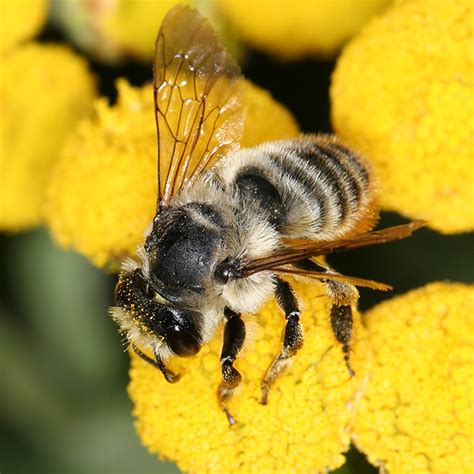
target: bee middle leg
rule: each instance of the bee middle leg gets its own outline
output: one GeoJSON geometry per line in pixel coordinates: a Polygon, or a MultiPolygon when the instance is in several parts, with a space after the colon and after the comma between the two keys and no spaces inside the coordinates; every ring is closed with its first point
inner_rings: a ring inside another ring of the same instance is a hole
{"type": "Polygon", "coordinates": [[[300,321],[300,313],[296,299],[292,289],[289,283],[278,278],[275,293],[276,298],[280,306],[284,311],[286,320],[286,324],[283,336],[283,344],[281,350],[268,369],[261,384],[262,394],[261,403],[265,405],[268,401],[269,391],[274,382],[281,373],[287,368],[291,361],[291,359],[303,345],[303,330],[300,321]]]}
{"type": "Polygon", "coordinates": [[[240,314],[231,310],[226,307],[225,312],[226,322],[224,330],[224,341],[220,359],[221,361],[222,381],[218,389],[218,396],[219,404],[227,416],[230,425],[235,424],[235,420],[228,410],[225,403],[232,395],[235,389],[240,383],[242,379],[241,374],[232,366],[243,346],[245,339],[245,325],[240,314]]]}

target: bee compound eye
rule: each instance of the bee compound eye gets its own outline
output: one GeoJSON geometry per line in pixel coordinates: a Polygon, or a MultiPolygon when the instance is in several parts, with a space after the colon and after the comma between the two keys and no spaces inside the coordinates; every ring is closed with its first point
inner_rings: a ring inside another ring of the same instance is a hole
{"type": "Polygon", "coordinates": [[[198,353],[201,347],[199,343],[195,337],[188,331],[184,329],[177,325],[175,325],[168,328],[167,335],[166,339],[169,347],[175,354],[181,357],[189,357],[194,355],[198,353]]]}
{"type": "Polygon", "coordinates": [[[226,284],[228,281],[231,275],[229,267],[227,264],[220,264],[217,268],[214,274],[216,281],[221,284],[226,284]]]}

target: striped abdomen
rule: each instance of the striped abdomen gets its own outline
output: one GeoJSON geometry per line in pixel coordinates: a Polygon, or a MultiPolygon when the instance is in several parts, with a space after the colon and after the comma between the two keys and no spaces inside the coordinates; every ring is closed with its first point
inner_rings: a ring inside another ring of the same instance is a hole
{"type": "Polygon", "coordinates": [[[245,201],[254,201],[272,224],[284,234],[297,238],[332,239],[368,230],[373,226],[377,217],[373,179],[367,163],[331,136],[320,135],[302,137],[298,139],[267,143],[255,148],[241,151],[226,163],[219,172],[227,183],[236,185],[240,191],[241,198],[245,201]]]}

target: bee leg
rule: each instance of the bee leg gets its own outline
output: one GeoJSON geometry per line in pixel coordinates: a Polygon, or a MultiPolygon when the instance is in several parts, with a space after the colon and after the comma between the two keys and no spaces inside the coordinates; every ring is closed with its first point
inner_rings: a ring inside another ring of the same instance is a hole
{"type": "Polygon", "coordinates": [[[349,373],[351,377],[356,374],[350,364],[350,344],[352,336],[353,319],[352,304],[356,302],[358,298],[358,294],[357,290],[354,286],[347,283],[329,280],[325,281],[328,296],[333,300],[330,312],[330,317],[332,329],[337,341],[341,344],[345,362],[349,373]]]}
{"type": "Polygon", "coordinates": [[[225,307],[225,312],[226,322],[224,332],[224,339],[221,358],[222,381],[218,389],[218,395],[219,405],[225,413],[230,424],[231,425],[235,424],[235,420],[228,410],[225,403],[232,395],[235,389],[240,383],[242,379],[241,374],[232,366],[243,346],[245,338],[245,325],[239,314],[225,307]]]}
{"type": "Polygon", "coordinates": [[[342,349],[346,366],[351,377],[356,374],[350,364],[350,342],[352,335],[352,323],[353,325],[352,309],[350,305],[345,305],[333,304],[330,311],[331,325],[335,336],[338,342],[342,345],[342,349]]]}
{"type": "Polygon", "coordinates": [[[261,404],[268,404],[268,397],[270,388],[279,375],[285,370],[290,363],[292,358],[303,345],[303,330],[300,321],[300,313],[297,302],[290,284],[278,278],[275,295],[280,306],[284,311],[286,320],[286,324],[283,336],[283,344],[280,352],[268,369],[261,384],[262,393],[261,404]]]}
{"type": "Polygon", "coordinates": [[[356,374],[350,364],[350,343],[352,336],[353,317],[352,310],[352,304],[357,302],[358,294],[356,287],[348,283],[338,281],[330,280],[330,268],[322,265],[310,259],[305,259],[294,264],[295,267],[311,271],[328,271],[328,279],[320,280],[325,284],[326,290],[326,294],[331,298],[332,302],[330,313],[330,317],[332,329],[337,341],[342,345],[342,349],[346,366],[351,377],[356,374]]]}
{"type": "Polygon", "coordinates": [[[142,359],[154,367],[159,369],[161,371],[167,382],[171,383],[175,383],[180,379],[180,375],[175,373],[168,369],[164,363],[161,359],[158,354],[155,353],[156,361],[144,353],[136,346],[132,343],[132,347],[135,353],[142,359]]]}

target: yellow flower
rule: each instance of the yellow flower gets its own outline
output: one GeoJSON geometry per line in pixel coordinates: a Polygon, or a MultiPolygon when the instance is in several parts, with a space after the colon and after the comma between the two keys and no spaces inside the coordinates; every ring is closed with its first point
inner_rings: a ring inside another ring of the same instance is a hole
{"type": "Polygon", "coordinates": [[[256,48],[287,58],[295,58],[312,55],[331,56],[375,14],[379,12],[388,4],[390,0],[369,0],[361,1],[351,0],[332,2],[325,0],[299,0],[287,1],[262,0],[258,1],[240,0],[215,0],[216,6],[223,16],[237,31],[242,38],[256,48]]]}
{"type": "MultiPolygon", "coordinates": [[[[122,49],[141,59],[151,59],[153,54],[155,41],[158,30],[158,26],[165,15],[171,7],[177,3],[176,0],[144,1],[136,0],[132,2],[125,0],[114,1],[114,8],[106,12],[103,19],[103,35],[116,44],[122,49]]],[[[179,2],[180,3],[189,3],[189,1],[179,2]]]]}
{"type": "Polygon", "coordinates": [[[321,472],[344,464],[343,454],[349,447],[348,425],[355,398],[364,381],[367,368],[368,354],[364,331],[356,315],[351,361],[357,375],[351,379],[344,363],[341,348],[335,340],[330,327],[327,297],[321,297],[321,286],[297,284],[294,290],[304,304],[302,318],[305,334],[305,345],[296,355],[290,369],[280,377],[270,391],[269,403],[265,406],[260,404],[260,382],[269,364],[280,348],[284,319],[275,302],[267,303],[258,315],[259,328],[253,333],[253,343],[235,363],[243,378],[240,389],[229,402],[229,409],[238,422],[231,428],[217,402],[216,389],[221,379],[219,357],[222,344],[222,334],[218,334],[194,359],[172,359],[170,366],[183,376],[177,384],[168,384],[158,370],[133,355],[129,393],[135,405],[136,426],[142,440],[149,450],[163,458],[175,461],[184,472],[225,472],[258,473],[321,472]]]}
{"type": "Polygon", "coordinates": [[[2,16],[0,26],[1,30],[0,43],[0,53],[4,53],[11,49],[23,40],[33,37],[39,30],[44,23],[46,18],[48,2],[47,0],[0,0],[0,7],[2,16]]]}
{"type": "Polygon", "coordinates": [[[31,43],[10,52],[0,59],[0,75],[3,79],[0,85],[1,104],[0,141],[1,148],[0,163],[2,178],[2,196],[0,202],[0,230],[18,230],[36,225],[40,222],[44,188],[50,168],[58,155],[58,151],[66,137],[77,122],[90,112],[95,89],[94,82],[86,66],[86,62],[64,47],[31,43]]]}
{"type": "MultiPolygon", "coordinates": [[[[53,16],[55,20],[80,47],[89,53],[102,60],[112,62],[131,56],[137,59],[148,60],[152,58],[158,27],[165,14],[175,4],[177,0],[136,0],[132,1],[126,0],[98,1],[56,0],[53,5],[53,16]]],[[[183,1],[179,3],[190,3],[183,1]]]]}
{"type": "Polygon", "coordinates": [[[385,467],[389,473],[442,473],[453,472],[466,473],[471,471],[474,461],[474,285],[434,283],[425,287],[380,304],[365,315],[365,321],[373,354],[373,359],[368,386],[357,407],[353,424],[353,437],[358,448],[367,454],[373,464],[385,467]]]}
{"type": "Polygon", "coordinates": [[[472,138],[474,134],[473,107],[474,100],[473,89],[474,50],[472,46],[473,4],[470,0],[443,2],[436,0],[411,0],[399,2],[383,16],[373,22],[347,46],[338,62],[331,89],[333,123],[336,130],[349,144],[365,153],[374,163],[382,184],[381,203],[385,209],[397,211],[409,217],[427,219],[433,228],[445,233],[452,233],[474,230],[474,156],[472,138]]]}
{"type": "MultiPolygon", "coordinates": [[[[87,256],[98,266],[116,266],[125,255],[134,254],[136,247],[142,243],[144,231],[151,221],[155,213],[157,181],[156,135],[152,87],[148,86],[141,89],[132,88],[122,80],[118,83],[119,97],[117,105],[110,107],[103,98],[96,103],[96,115],[93,120],[83,123],[65,147],[52,176],[46,202],[46,217],[53,235],[62,246],[71,247],[87,256]]],[[[248,93],[248,115],[242,142],[246,145],[254,145],[265,138],[274,139],[298,135],[298,128],[291,114],[261,89],[249,84],[248,93]]]]}
{"type": "Polygon", "coordinates": [[[242,147],[252,147],[264,142],[269,141],[296,136],[299,134],[299,129],[295,120],[289,111],[281,104],[273,99],[269,92],[249,82],[248,81],[247,94],[247,115],[244,129],[244,133],[240,143],[242,147]]]}

